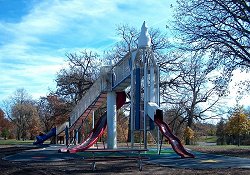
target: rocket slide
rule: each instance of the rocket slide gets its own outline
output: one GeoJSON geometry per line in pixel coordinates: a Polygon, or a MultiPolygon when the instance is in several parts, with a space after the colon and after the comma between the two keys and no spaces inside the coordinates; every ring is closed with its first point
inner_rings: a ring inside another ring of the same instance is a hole
{"type": "Polygon", "coordinates": [[[155,123],[158,125],[161,132],[169,141],[171,145],[175,152],[183,158],[194,158],[195,156],[191,153],[186,150],[183,146],[181,142],[172,132],[168,125],[163,121],[163,117],[162,110],[157,109],[154,118],[155,123]]]}

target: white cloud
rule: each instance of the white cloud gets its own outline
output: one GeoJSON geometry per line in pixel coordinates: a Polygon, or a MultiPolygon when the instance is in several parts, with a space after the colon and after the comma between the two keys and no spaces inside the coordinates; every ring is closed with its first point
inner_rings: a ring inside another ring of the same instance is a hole
{"type": "Polygon", "coordinates": [[[234,106],[238,103],[239,105],[250,106],[249,96],[247,92],[243,93],[244,94],[239,94],[239,91],[242,91],[242,89],[245,89],[244,85],[239,85],[240,82],[249,81],[250,81],[249,72],[243,72],[239,70],[235,70],[233,76],[232,82],[230,82],[230,88],[229,86],[230,94],[228,97],[228,105],[234,106]],[[239,97],[239,101],[237,103],[237,97],[239,97]]]}
{"type": "Polygon", "coordinates": [[[74,52],[85,49],[90,49],[100,54],[105,50],[109,49],[117,40],[115,28],[120,24],[128,24],[140,29],[143,21],[147,22],[148,26],[161,27],[165,29],[166,19],[170,16],[168,12],[171,2],[146,0],[144,1],[120,0],[115,1],[101,0],[91,1],[73,0],[69,1],[55,0],[49,1],[42,1],[36,4],[30,9],[29,13],[21,18],[22,19],[15,23],[0,22],[0,72],[1,76],[0,95],[1,99],[12,93],[18,88],[24,88],[31,92],[33,96],[45,95],[49,86],[55,86],[54,80],[57,71],[63,66],[65,66],[65,53],[74,52]]]}

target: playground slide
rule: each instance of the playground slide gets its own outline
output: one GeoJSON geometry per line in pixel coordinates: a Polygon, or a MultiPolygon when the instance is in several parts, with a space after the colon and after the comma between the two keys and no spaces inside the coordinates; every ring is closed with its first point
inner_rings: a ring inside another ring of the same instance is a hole
{"type": "Polygon", "coordinates": [[[88,136],[81,144],[76,146],[72,148],[63,148],[58,151],[61,152],[65,152],[74,153],[83,151],[87,149],[93,145],[95,143],[96,143],[99,138],[100,137],[101,137],[105,130],[107,125],[107,114],[105,113],[98,121],[93,129],[88,136]]]}
{"type": "MultiPolygon", "coordinates": [[[[89,148],[98,141],[99,138],[101,137],[105,130],[107,125],[107,111],[98,121],[95,126],[92,130],[88,136],[81,144],[76,146],[72,148],[63,148],[58,150],[58,152],[65,152],[74,153],[83,151],[89,148]]],[[[121,108],[125,103],[126,100],[126,96],[125,92],[117,92],[117,109],[121,108]]]]}
{"type": "Polygon", "coordinates": [[[53,128],[46,134],[41,134],[37,136],[36,137],[37,140],[33,143],[33,145],[44,144],[42,143],[53,136],[56,136],[56,127],[55,127],[53,128]]]}
{"type": "Polygon", "coordinates": [[[164,136],[168,139],[171,145],[175,152],[183,158],[194,158],[195,156],[191,153],[186,150],[183,146],[181,142],[172,132],[168,125],[163,120],[162,111],[160,110],[156,110],[155,121],[155,123],[159,126],[160,130],[164,136]]]}

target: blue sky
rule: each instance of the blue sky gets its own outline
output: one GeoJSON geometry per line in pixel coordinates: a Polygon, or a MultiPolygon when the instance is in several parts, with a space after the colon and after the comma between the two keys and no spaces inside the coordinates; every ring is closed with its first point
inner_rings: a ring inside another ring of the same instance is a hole
{"type": "MultiPolygon", "coordinates": [[[[148,27],[158,28],[165,33],[166,29],[166,25],[171,26],[171,18],[174,8],[171,8],[171,3],[175,8],[175,0],[94,0],[4,0],[0,0],[0,97],[0,108],[2,100],[8,99],[18,88],[25,88],[33,98],[37,99],[41,96],[45,96],[49,93],[49,89],[55,90],[56,84],[55,80],[56,74],[59,70],[67,65],[65,53],[76,52],[87,49],[100,53],[111,48],[120,38],[117,37],[115,28],[119,25],[127,24],[140,30],[143,21],[146,21],[148,27]]],[[[231,106],[235,105],[235,96],[237,89],[232,84],[231,91],[231,95],[226,98],[226,104],[231,106]]],[[[240,80],[245,77],[249,77],[248,74],[241,74],[237,73],[236,80],[240,80]]],[[[249,104],[249,95],[240,102],[243,104],[249,104]]],[[[169,31],[169,40],[173,39],[169,31]]]]}
{"type": "Polygon", "coordinates": [[[158,28],[163,31],[167,29],[164,27],[170,23],[173,8],[170,8],[170,4],[174,4],[174,0],[159,0],[155,1],[151,0],[94,0],[49,0],[45,1],[37,0],[0,0],[0,73],[1,77],[0,81],[0,101],[6,99],[11,95],[19,88],[24,88],[36,99],[47,94],[49,89],[55,89],[56,84],[55,82],[56,74],[65,64],[66,57],[64,53],[75,52],[85,49],[89,49],[100,53],[111,48],[119,39],[116,35],[116,26],[122,24],[127,24],[135,27],[139,29],[145,20],[149,28],[150,27],[158,28]]]}

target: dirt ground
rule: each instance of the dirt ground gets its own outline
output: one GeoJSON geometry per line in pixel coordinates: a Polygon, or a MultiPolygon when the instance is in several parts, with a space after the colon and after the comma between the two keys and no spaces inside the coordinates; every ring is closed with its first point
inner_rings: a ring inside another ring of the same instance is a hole
{"type": "MultiPolygon", "coordinates": [[[[0,146],[0,174],[3,175],[67,175],[93,174],[151,174],[179,175],[196,174],[209,175],[213,174],[218,175],[235,175],[239,174],[244,175],[250,175],[250,169],[236,169],[232,168],[226,169],[211,169],[203,170],[191,169],[176,168],[172,168],[156,165],[151,164],[143,165],[143,171],[139,172],[136,161],[123,161],[121,160],[113,162],[98,162],[96,171],[94,173],[91,169],[91,164],[82,159],[77,159],[64,161],[52,162],[10,162],[2,159],[3,157],[20,152],[24,150],[31,149],[30,147],[18,147],[0,146]]],[[[245,157],[250,158],[250,150],[244,149],[231,150],[227,151],[222,149],[220,150],[216,149],[216,150],[205,149],[201,148],[195,148],[197,151],[228,155],[234,156],[245,157]]]]}

